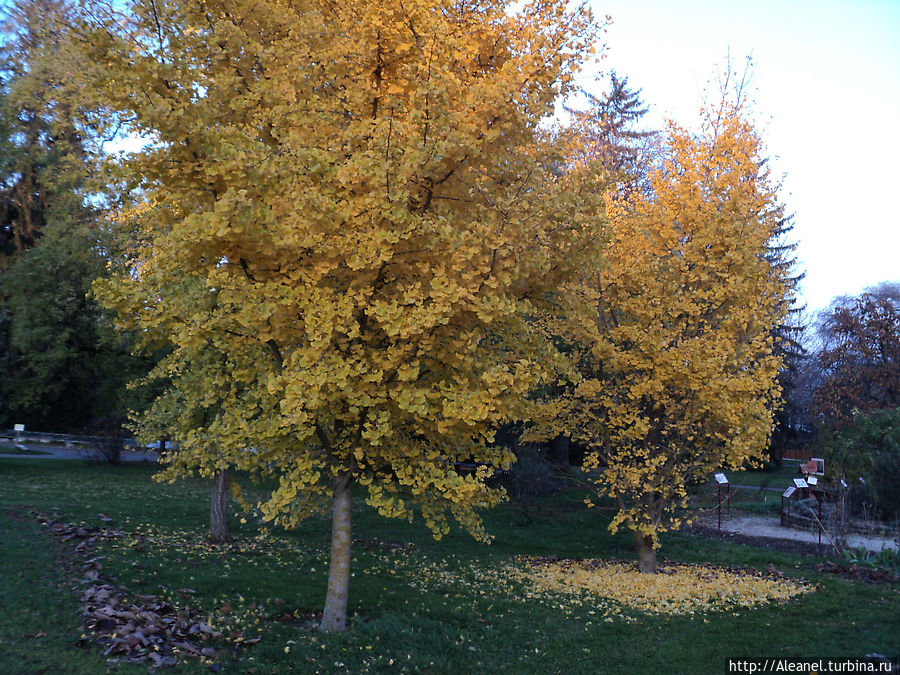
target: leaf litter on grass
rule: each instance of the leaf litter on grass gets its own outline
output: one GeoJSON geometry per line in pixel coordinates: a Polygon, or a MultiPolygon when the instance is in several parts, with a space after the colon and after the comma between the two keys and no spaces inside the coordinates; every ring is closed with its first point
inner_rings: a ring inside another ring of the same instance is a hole
{"type": "Polygon", "coordinates": [[[416,563],[409,560],[411,585],[424,590],[455,588],[471,595],[494,596],[501,594],[522,602],[537,601],[557,607],[568,615],[575,612],[585,618],[596,617],[611,621],[617,618],[632,622],[638,614],[690,616],[712,612],[735,612],[774,603],[784,603],[817,589],[803,580],[791,580],[773,568],[764,573],[756,570],[709,565],[666,562],[660,565],[658,574],[642,574],[632,562],[597,559],[573,560],[534,556],[517,556],[511,562],[494,564],[484,563],[463,564],[445,559],[439,563],[416,563]]]}
{"type": "Polygon", "coordinates": [[[789,580],[775,570],[764,573],[755,570],[721,567],[707,564],[663,563],[656,574],[640,573],[634,563],[600,559],[562,560],[553,558],[520,556],[515,559],[515,564],[507,566],[509,576],[525,583],[530,597],[542,599],[557,599],[561,596],[581,606],[598,602],[606,617],[623,616],[622,609],[653,615],[690,615],[707,612],[732,612],[776,602],[782,603],[815,590],[813,586],[801,580],[789,580]]]}

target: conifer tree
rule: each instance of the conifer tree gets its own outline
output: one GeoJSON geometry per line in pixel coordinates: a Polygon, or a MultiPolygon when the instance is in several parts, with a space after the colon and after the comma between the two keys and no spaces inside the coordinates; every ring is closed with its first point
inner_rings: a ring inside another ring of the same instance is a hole
{"type": "Polygon", "coordinates": [[[48,222],[60,217],[84,220],[87,213],[80,192],[86,177],[87,163],[81,138],[75,122],[71,103],[55,65],[60,57],[60,37],[52,29],[56,21],[66,10],[65,5],[57,0],[20,0],[10,6],[2,19],[2,47],[0,51],[0,129],[4,151],[0,164],[0,269],[37,243],[48,222]]]}
{"type": "Polygon", "coordinates": [[[620,79],[613,70],[610,74],[609,90],[599,97],[585,91],[589,104],[587,110],[582,112],[571,111],[586,128],[583,132],[587,142],[586,148],[592,159],[598,162],[609,171],[612,176],[628,185],[633,185],[647,171],[647,144],[658,135],[654,131],[641,128],[641,124],[650,107],[641,99],[641,89],[635,90],[629,87],[627,76],[620,79]]]}
{"type": "Polygon", "coordinates": [[[788,216],[783,218],[774,231],[767,248],[767,257],[774,270],[779,272],[785,283],[785,295],[783,301],[784,319],[773,328],[775,354],[780,355],[781,363],[778,378],[781,395],[774,413],[774,427],[769,443],[769,461],[779,465],[785,449],[797,440],[806,415],[799,390],[801,374],[808,356],[804,341],[807,328],[803,318],[804,306],[799,304],[799,285],[805,275],[797,270],[796,242],[792,240],[793,218],[788,216]]]}

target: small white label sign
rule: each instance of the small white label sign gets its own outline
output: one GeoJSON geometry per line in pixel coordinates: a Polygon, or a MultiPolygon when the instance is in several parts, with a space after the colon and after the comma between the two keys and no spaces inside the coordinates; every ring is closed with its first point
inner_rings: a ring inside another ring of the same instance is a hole
{"type": "Polygon", "coordinates": [[[22,432],[25,431],[25,425],[23,424],[15,424],[14,427],[14,431],[18,432],[22,432]]]}
{"type": "Polygon", "coordinates": [[[793,495],[796,490],[796,488],[792,486],[786,489],[783,494],[783,497],[788,498],[789,498],[793,495]]]}
{"type": "Polygon", "coordinates": [[[793,478],[794,485],[798,488],[808,488],[808,485],[805,479],[799,478],[795,478],[794,480],[793,478]]]}
{"type": "Polygon", "coordinates": [[[715,473],[714,476],[718,484],[727,484],[728,480],[724,474],[725,473],[715,473]]]}
{"type": "Polygon", "coordinates": [[[809,476],[806,480],[807,480],[808,485],[813,486],[817,485],[818,481],[817,477],[813,476],[809,476]]]}

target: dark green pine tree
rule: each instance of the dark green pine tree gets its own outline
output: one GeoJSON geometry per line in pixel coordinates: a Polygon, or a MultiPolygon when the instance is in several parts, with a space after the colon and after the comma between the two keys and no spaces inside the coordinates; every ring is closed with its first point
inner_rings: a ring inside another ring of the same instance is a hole
{"type": "Polygon", "coordinates": [[[805,401],[800,381],[807,356],[804,340],[807,327],[803,319],[804,305],[800,304],[799,285],[805,274],[799,270],[795,251],[797,246],[791,235],[794,220],[789,216],[781,219],[779,227],[769,242],[767,256],[774,269],[781,275],[788,287],[788,292],[785,297],[786,316],[773,330],[775,351],[782,357],[782,365],[778,377],[782,392],[782,401],[774,416],[775,425],[769,442],[769,459],[774,464],[779,466],[786,450],[800,446],[809,429],[805,401]]]}
{"type": "MultiPolygon", "coordinates": [[[[627,77],[620,78],[613,70],[609,76],[609,89],[599,96],[583,90],[588,105],[583,109],[565,108],[570,117],[570,124],[561,130],[561,136],[573,135],[565,141],[578,148],[577,156],[568,158],[574,162],[583,162],[596,167],[601,189],[612,188],[623,194],[642,188],[652,162],[658,157],[658,149],[654,144],[659,132],[642,128],[642,121],[649,109],[641,98],[641,90],[630,89],[627,77]]],[[[524,484],[530,482],[533,490],[542,489],[540,483],[547,485],[550,481],[541,481],[537,476],[544,471],[541,458],[533,456],[526,447],[523,454],[519,454],[518,439],[522,431],[516,423],[498,431],[498,438],[504,439],[506,444],[516,449],[520,461],[513,467],[513,481],[524,484]],[[526,477],[517,476],[519,471],[526,477]]],[[[565,435],[559,435],[548,442],[544,453],[551,464],[567,465],[572,461],[580,463],[588,449],[571,442],[565,435]]],[[[560,352],[571,355],[579,346],[567,343],[565,336],[557,335],[554,340],[560,352]]],[[[559,395],[566,385],[549,385],[533,394],[538,397],[559,395]]]]}
{"type": "Polygon", "coordinates": [[[0,270],[36,244],[51,220],[61,214],[84,221],[90,218],[90,210],[85,207],[82,191],[88,171],[88,160],[65,79],[66,58],[55,19],[65,16],[66,6],[57,0],[19,0],[8,7],[2,18],[0,38],[0,145],[3,151],[0,165],[0,270]]]}
{"type": "Polygon", "coordinates": [[[648,162],[652,156],[653,141],[658,135],[656,131],[641,128],[641,123],[649,108],[641,98],[641,90],[628,87],[628,76],[621,78],[612,70],[609,79],[609,90],[599,96],[584,92],[589,105],[585,111],[568,110],[576,119],[590,141],[587,151],[593,160],[597,161],[624,187],[638,185],[647,171],[648,162]]]}

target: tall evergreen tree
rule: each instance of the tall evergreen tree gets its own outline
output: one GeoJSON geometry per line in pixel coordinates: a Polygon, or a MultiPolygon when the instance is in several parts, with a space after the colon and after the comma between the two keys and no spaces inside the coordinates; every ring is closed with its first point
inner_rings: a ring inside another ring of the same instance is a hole
{"type": "Polygon", "coordinates": [[[767,257],[773,269],[784,279],[785,295],[782,300],[783,320],[776,325],[773,331],[775,353],[780,356],[781,362],[778,379],[782,394],[774,415],[775,425],[769,441],[769,461],[779,465],[785,451],[798,441],[804,427],[805,415],[804,404],[800,401],[802,394],[798,389],[802,369],[807,358],[807,351],[803,344],[806,328],[803,318],[804,307],[799,301],[799,285],[805,275],[799,271],[795,250],[797,245],[792,238],[793,221],[791,216],[781,218],[768,244],[767,257]]]}
{"type": "MultiPolygon", "coordinates": [[[[627,77],[621,78],[612,70],[608,90],[599,96],[583,91],[589,105],[583,110],[566,107],[570,122],[559,130],[557,138],[567,163],[559,172],[566,173],[572,184],[571,190],[593,192],[598,203],[598,213],[603,210],[605,195],[618,193],[622,198],[638,189],[647,190],[646,179],[655,160],[650,150],[659,136],[658,132],[643,128],[643,119],[649,108],[641,98],[641,90],[630,89],[627,77]]],[[[572,333],[560,328],[572,308],[555,288],[552,294],[556,299],[540,320],[565,360],[578,360],[576,354],[584,347],[572,341],[572,333]]],[[[545,420],[540,426],[554,432],[535,435],[531,430],[524,435],[532,441],[547,442],[548,456],[554,464],[568,465],[571,454],[582,457],[587,448],[576,441],[574,446],[562,423],[548,425],[545,420]]],[[[532,393],[536,398],[561,397],[571,392],[573,372],[569,372],[567,366],[561,365],[555,382],[532,393]]],[[[601,240],[605,235],[597,224],[601,218],[590,227],[590,237],[601,240]]],[[[589,284],[598,270],[587,268],[581,272],[586,278],[582,280],[589,284]]]]}
{"type": "Polygon", "coordinates": [[[584,144],[583,153],[584,159],[606,170],[623,188],[636,186],[650,169],[650,151],[659,133],[642,127],[644,117],[649,109],[641,97],[641,90],[629,87],[627,76],[620,78],[613,70],[610,74],[608,91],[599,96],[584,91],[589,106],[584,110],[567,109],[574,119],[573,129],[577,129],[584,144]]]}
{"type": "Polygon", "coordinates": [[[0,26],[0,271],[0,424],[23,423],[52,431],[92,428],[101,417],[123,417],[121,401],[128,376],[134,373],[127,343],[113,333],[108,315],[88,296],[92,282],[108,270],[108,242],[96,204],[100,196],[88,189],[99,158],[88,150],[91,134],[71,76],[78,66],[66,47],[62,27],[70,10],[61,0],[18,0],[6,10],[0,26]]]}

